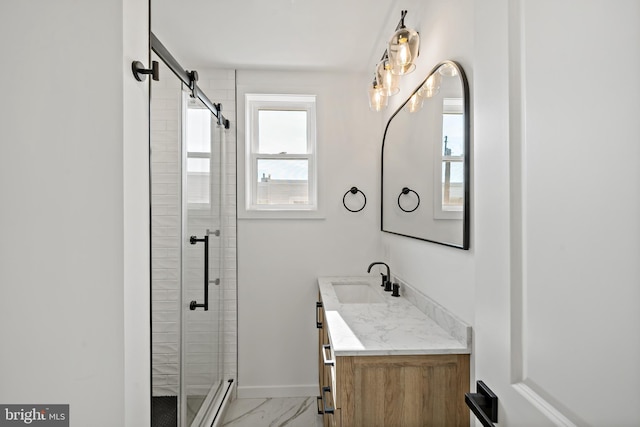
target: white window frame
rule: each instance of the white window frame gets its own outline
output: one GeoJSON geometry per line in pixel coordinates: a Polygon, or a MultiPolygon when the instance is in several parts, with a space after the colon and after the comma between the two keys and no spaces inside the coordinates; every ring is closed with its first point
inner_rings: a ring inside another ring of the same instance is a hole
{"type": "Polygon", "coordinates": [[[316,95],[286,94],[249,94],[245,95],[245,208],[247,212],[318,212],[317,158],[316,135],[316,95]],[[258,173],[257,164],[260,159],[304,159],[308,161],[308,182],[309,202],[302,204],[276,204],[266,205],[257,203],[258,183],[258,173]],[[301,154],[288,154],[258,153],[258,146],[259,142],[258,117],[260,110],[295,111],[307,111],[307,153],[301,154]]]}

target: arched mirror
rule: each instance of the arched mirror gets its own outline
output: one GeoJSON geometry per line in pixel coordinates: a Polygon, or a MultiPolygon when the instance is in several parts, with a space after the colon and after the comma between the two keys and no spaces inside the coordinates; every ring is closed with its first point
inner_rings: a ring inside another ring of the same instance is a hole
{"type": "Polygon", "coordinates": [[[467,79],[460,65],[452,61],[443,61],[430,72],[421,84],[390,118],[385,131],[382,149],[382,231],[463,249],[469,249],[469,158],[470,142],[469,91],[467,79]]]}

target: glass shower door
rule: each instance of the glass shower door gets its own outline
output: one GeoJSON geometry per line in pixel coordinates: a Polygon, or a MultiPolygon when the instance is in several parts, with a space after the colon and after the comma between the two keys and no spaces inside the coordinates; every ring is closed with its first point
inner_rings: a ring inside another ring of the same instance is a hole
{"type": "Polygon", "coordinates": [[[181,427],[200,426],[206,416],[215,396],[222,384],[222,308],[221,303],[222,257],[220,232],[222,228],[221,213],[221,133],[211,112],[198,100],[191,98],[187,93],[183,93],[183,129],[182,166],[183,172],[182,237],[182,289],[181,392],[181,427]]]}
{"type": "Polygon", "coordinates": [[[159,60],[161,80],[151,84],[150,140],[151,191],[152,327],[152,426],[157,427],[188,427],[201,425],[221,384],[222,370],[222,320],[221,299],[222,261],[221,239],[217,231],[222,229],[221,210],[222,199],[221,138],[225,134],[220,131],[213,114],[198,101],[190,97],[180,80],[159,60]]]}

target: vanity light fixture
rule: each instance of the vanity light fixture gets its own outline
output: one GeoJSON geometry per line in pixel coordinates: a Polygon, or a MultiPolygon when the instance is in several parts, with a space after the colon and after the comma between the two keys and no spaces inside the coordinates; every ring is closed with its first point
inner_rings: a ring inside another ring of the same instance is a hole
{"type": "Polygon", "coordinates": [[[457,70],[453,65],[449,63],[446,63],[441,66],[440,66],[438,70],[439,74],[445,77],[453,77],[458,75],[458,71],[457,70]]]}
{"type": "Polygon", "coordinates": [[[441,82],[441,76],[439,73],[435,73],[430,76],[422,86],[412,95],[407,104],[409,112],[413,113],[421,109],[426,98],[430,98],[437,94],[440,90],[441,82]]]}
{"type": "MultiPolygon", "coordinates": [[[[402,9],[401,14],[401,18],[396,28],[396,30],[380,60],[376,67],[373,85],[369,89],[369,105],[372,110],[378,112],[385,108],[388,104],[388,97],[399,93],[398,77],[409,73],[415,69],[415,60],[419,53],[419,35],[417,31],[406,28],[404,21],[407,11],[402,9]]],[[[417,109],[421,108],[422,102],[417,109]]]]}
{"type": "Polygon", "coordinates": [[[374,79],[372,86],[369,90],[369,103],[371,110],[378,112],[382,110],[387,107],[388,103],[388,97],[385,90],[382,85],[378,83],[377,79],[374,79]]]}
{"type": "Polygon", "coordinates": [[[418,91],[419,95],[424,98],[431,98],[439,92],[441,84],[441,76],[438,72],[431,75],[418,91]]]}
{"type": "Polygon", "coordinates": [[[399,88],[398,84],[399,76],[393,73],[392,68],[386,51],[382,59],[377,66],[376,71],[376,77],[377,81],[383,88],[387,96],[393,96],[399,92],[399,88]]]}
{"type": "Polygon", "coordinates": [[[402,11],[400,22],[389,42],[388,47],[388,53],[393,74],[404,75],[412,72],[415,68],[415,60],[419,53],[419,44],[420,38],[418,32],[405,26],[404,19],[407,11],[402,11]]]}
{"type": "Polygon", "coordinates": [[[424,101],[424,97],[419,94],[421,93],[417,92],[412,95],[412,96],[409,100],[407,105],[410,113],[413,113],[420,110],[422,108],[424,101]]]}

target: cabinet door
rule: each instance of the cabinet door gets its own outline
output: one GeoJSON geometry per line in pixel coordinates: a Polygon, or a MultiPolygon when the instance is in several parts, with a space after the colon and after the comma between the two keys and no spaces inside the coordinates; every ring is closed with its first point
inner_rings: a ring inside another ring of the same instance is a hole
{"type": "Polygon", "coordinates": [[[341,408],[342,420],[345,425],[357,427],[398,426],[469,426],[469,412],[464,403],[464,394],[469,388],[469,355],[430,355],[428,356],[381,356],[339,357],[336,363],[337,368],[338,398],[337,406],[341,408]]]}

